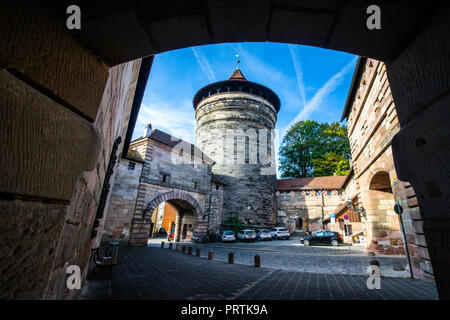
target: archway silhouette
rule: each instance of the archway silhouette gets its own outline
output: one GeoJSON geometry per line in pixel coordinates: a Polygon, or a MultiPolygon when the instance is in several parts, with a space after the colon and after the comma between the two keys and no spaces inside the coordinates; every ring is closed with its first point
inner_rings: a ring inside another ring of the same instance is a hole
{"type": "MultiPolygon", "coordinates": [[[[399,179],[410,182],[417,194],[425,236],[428,244],[440,298],[450,298],[450,215],[448,210],[450,202],[448,147],[448,116],[450,66],[448,2],[404,3],[384,1],[380,3],[382,14],[382,29],[370,31],[366,26],[366,10],[371,1],[228,1],[129,1],[112,2],[102,7],[91,1],[79,1],[82,12],[81,30],[68,30],[65,25],[66,9],[73,2],[67,1],[25,1],[16,7],[8,5],[2,12],[2,26],[0,30],[3,50],[0,54],[5,77],[24,79],[30,90],[35,88],[56,103],[52,112],[44,108],[30,109],[30,102],[11,99],[24,96],[20,90],[5,98],[19,112],[2,114],[2,123],[13,123],[14,127],[4,126],[5,152],[2,158],[3,177],[0,190],[9,197],[18,195],[28,203],[30,198],[66,204],[70,202],[78,177],[94,168],[101,153],[101,138],[93,129],[107,77],[102,61],[110,67],[132,60],[179,48],[215,43],[251,41],[270,41],[310,45],[344,51],[385,61],[401,129],[391,142],[399,179]],[[35,132],[45,132],[53,128],[52,140],[35,132]],[[69,141],[63,133],[68,131],[80,133],[69,141]],[[17,166],[17,154],[23,154],[21,163],[17,166]],[[63,159],[56,166],[53,159],[63,159]],[[47,31],[48,37],[42,37],[43,30],[47,31]],[[34,129],[29,131],[31,122],[34,129]]],[[[7,208],[11,215],[18,211],[13,207],[7,208]]],[[[56,240],[62,231],[58,229],[54,232],[56,240]]],[[[14,232],[22,227],[14,227],[14,232]]]]}
{"type": "Polygon", "coordinates": [[[173,206],[176,210],[175,231],[175,241],[186,240],[191,239],[187,235],[188,228],[192,225],[194,221],[202,221],[203,217],[203,211],[200,205],[195,198],[185,191],[181,190],[174,190],[157,196],[149,202],[144,212],[144,219],[150,220],[155,209],[162,203],[166,202],[173,206]],[[186,218],[190,218],[186,224],[186,218]]]}

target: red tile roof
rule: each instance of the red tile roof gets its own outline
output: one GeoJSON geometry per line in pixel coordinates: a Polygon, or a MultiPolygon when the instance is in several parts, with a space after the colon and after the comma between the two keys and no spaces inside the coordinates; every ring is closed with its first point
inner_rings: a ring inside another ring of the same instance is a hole
{"type": "Polygon", "coordinates": [[[323,177],[308,177],[304,178],[284,179],[277,179],[277,190],[283,191],[298,190],[303,190],[326,189],[338,189],[342,188],[346,180],[347,176],[327,176],[323,177]]]}
{"type": "MultiPolygon", "coordinates": [[[[149,137],[149,139],[153,140],[173,148],[174,147],[179,143],[184,141],[164,132],[157,129],[153,129],[149,137]]],[[[187,142],[187,143],[190,147],[190,154],[197,155],[201,155],[203,160],[208,163],[214,163],[214,160],[213,160],[200,150],[199,148],[192,144],[187,142]]],[[[185,152],[189,152],[189,150],[182,150],[185,152]]]]}
{"type": "Polygon", "coordinates": [[[240,70],[241,69],[236,69],[232,74],[228,80],[238,80],[247,81],[247,80],[243,74],[240,70]]]}

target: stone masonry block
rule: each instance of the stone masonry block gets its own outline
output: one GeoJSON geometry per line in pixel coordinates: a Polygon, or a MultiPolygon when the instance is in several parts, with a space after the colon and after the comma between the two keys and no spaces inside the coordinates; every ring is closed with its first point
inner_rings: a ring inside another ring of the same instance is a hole
{"type": "Polygon", "coordinates": [[[63,200],[70,201],[77,181],[83,171],[89,171],[95,168],[102,142],[96,130],[89,122],[55,102],[26,84],[5,70],[0,70],[0,95],[2,99],[2,107],[0,111],[0,117],[2,125],[0,129],[0,149],[2,156],[0,162],[0,192],[63,200]]]}
{"type": "Polygon", "coordinates": [[[65,25],[65,21],[59,18],[52,8],[44,1],[25,0],[27,1],[3,3],[0,6],[0,20],[2,24],[0,31],[0,59],[2,67],[16,70],[70,105],[92,122],[95,120],[108,76],[108,70],[97,57],[82,47],[70,34],[65,25]]]}
{"type": "Polygon", "coordinates": [[[0,253],[1,257],[0,262],[0,288],[0,299],[42,299],[43,295],[55,257],[68,206],[53,204],[44,204],[37,202],[26,202],[17,200],[11,201],[0,200],[0,253]]]}

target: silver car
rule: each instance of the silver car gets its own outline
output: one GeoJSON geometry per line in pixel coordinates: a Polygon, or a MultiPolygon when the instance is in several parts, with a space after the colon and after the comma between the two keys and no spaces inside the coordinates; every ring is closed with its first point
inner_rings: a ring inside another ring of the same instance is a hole
{"type": "Polygon", "coordinates": [[[289,239],[290,237],[290,235],[286,227],[275,227],[270,230],[271,236],[272,234],[272,239],[276,240],[279,239],[289,239]]]}
{"type": "Polygon", "coordinates": [[[243,230],[238,233],[238,239],[242,241],[255,241],[256,239],[256,235],[255,230],[247,229],[243,230]]]}
{"type": "Polygon", "coordinates": [[[224,242],[235,242],[236,239],[235,234],[233,231],[224,231],[221,237],[221,241],[224,242]]]}

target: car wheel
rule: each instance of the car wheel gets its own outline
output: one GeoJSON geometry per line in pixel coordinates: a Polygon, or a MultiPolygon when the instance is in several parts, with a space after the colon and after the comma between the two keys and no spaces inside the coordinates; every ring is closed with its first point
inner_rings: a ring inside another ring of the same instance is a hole
{"type": "Polygon", "coordinates": [[[278,238],[275,234],[274,239],[275,240],[279,239],[278,238]]]}
{"type": "Polygon", "coordinates": [[[304,240],[303,243],[304,246],[309,246],[309,244],[310,244],[308,240],[304,240]]]}
{"type": "Polygon", "coordinates": [[[338,245],[338,241],[336,240],[332,240],[331,242],[332,246],[337,247],[338,245]]]}

